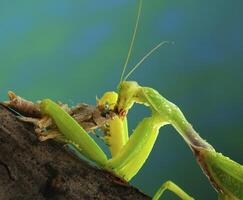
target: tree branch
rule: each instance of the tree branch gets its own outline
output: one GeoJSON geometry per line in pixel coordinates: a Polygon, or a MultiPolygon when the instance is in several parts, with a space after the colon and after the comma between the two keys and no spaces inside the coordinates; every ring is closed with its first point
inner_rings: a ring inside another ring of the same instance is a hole
{"type": "Polygon", "coordinates": [[[9,111],[5,107],[0,105],[0,199],[9,200],[11,199],[16,200],[20,199],[23,200],[46,200],[50,199],[55,200],[69,199],[67,200],[94,199],[127,199],[146,200],[150,198],[138,190],[127,183],[122,182],[120,179],[105,171],[96,168],[81,160],[64,150],[61,145],[53,141],[39,142],[35,135],[32,125],[19,121],[14,114],[9,111]]]}

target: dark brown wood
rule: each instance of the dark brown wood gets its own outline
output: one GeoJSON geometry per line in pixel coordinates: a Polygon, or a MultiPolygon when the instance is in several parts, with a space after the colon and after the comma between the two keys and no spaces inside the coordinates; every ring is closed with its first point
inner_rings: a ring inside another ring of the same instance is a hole
{"type": "Polygon", "coordinates": [[[34,133],[33,127],[29,124],[20,121],[9,111],[4,107],[0,105],[0,200],[58,200],[103,199],[107,200],[112,199],[118,200],[121,199],[127,199],[146,200],[151,198],[127,183],[124,183],[116,177],[109,173],[92,166],[86,162],[81,160],[69,153],[59,144],[54,141],[39,142],[34,133]]]}

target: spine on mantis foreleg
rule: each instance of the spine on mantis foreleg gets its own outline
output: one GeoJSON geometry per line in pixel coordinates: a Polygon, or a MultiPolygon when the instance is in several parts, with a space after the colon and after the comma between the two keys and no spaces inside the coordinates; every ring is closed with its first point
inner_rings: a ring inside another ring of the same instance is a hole
{"type": "Polygon", "coordinates": [[[51,117],[55,122],[60,131],[65,137],[67,140],[67,142],[73,144],[83,155],[101,165],[105,165],[106,161],[107,163],[107,158],[105,154],[102,150],[96,143],[80,125],[65,111],[57,104],[49,99],[45,99],[40,103],[41,112],[51,117]]]}
{"type": "Polygon", "coordinates": [[[109,130],[104,137],[105,140],[109,147],[111,154],[112,157],[114,157],[118,154],[119,154],[121,150],[127,142],[129,138],[128,139],[127,126],[127,120],[122,121],[118,116],[114,116],[112,120],[111,118],[108,122],[109,130]]]}

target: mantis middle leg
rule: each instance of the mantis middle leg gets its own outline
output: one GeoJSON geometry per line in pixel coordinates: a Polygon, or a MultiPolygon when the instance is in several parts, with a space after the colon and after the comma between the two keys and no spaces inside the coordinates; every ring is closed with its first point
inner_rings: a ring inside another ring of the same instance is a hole
{"type": "Polygon", "coordinates": [[[166,181],[165,183],[161,185],[161,186],[154,196],[152,200],[159,200],[160,196],[161,197],[165,190],[169,190],[173,192],[179,197],[183,200],[194,200],[194,198],[193,198],[183,191],[181,188],[171,181],[166,181]]]}

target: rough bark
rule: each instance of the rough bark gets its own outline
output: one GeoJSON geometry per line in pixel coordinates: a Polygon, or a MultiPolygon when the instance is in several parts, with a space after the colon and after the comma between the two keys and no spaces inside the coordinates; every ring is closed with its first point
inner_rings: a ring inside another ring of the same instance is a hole
{"type": "Polygon", "coordinates": [[[89,199],[133,199],[140,200],[151,199],[149,197],[127,183],[124,183],[116,177],[109,173],[92,166],[86,162],[79,159],[66,151],[63,146],[53,141],[39,142],[34,133],[33,127],[29,124],[20,121],[9,111],[4,107],[0,105],[0,200],[43,200],[47,199],[58,200],[66,199],[70,200],[89,199]]]}

